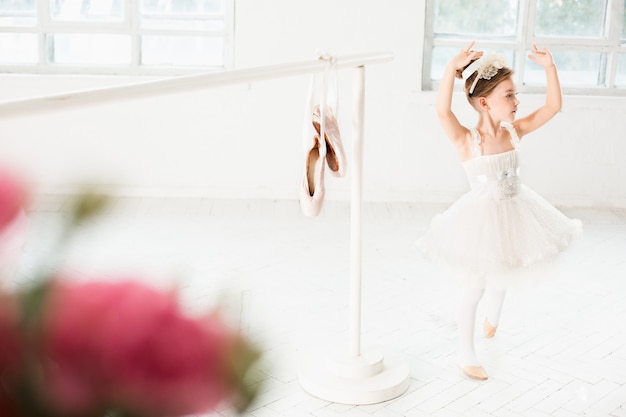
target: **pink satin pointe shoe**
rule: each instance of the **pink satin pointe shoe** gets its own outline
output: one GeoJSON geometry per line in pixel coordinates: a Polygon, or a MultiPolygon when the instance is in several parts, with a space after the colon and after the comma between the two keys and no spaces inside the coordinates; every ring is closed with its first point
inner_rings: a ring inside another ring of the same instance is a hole
{"type": "Polygon", "coordinates": [[[487,319],[486,318],[483,327],[484,333],[487,338],[493,338],[496,332],[497,328],[497,326],[493,326],[489,323],[487,319]]]}
{"type": "Polygon", "coordinates": [[[324,172],[325,144],[320,139],[318,135],[315,135],[312,140],[312,144],[306,153],[305,166],[305,171],[302,185],[300,189],[300,203],[302,211],[305,216],[313,217],[319,215],[322,208],[325,193],[324,182],[324,172]]]}
{"type": "Polygon", "coordinates": [[[470,378],[475,380],[479,380],[483,381],[488,379],[488,376],[486,372],[482,366],[464,366],[463,369],[464,374],[470,378]]]}
{"type": "MultiPolygon", "coordinates": [[[[325,112],[325,118],[324,135],[326,147],[326,162],[332,174],[337,177],[343,177],[345,174],[346,158],[337,121],[331,106],[327,106],[325,112]]],[[[320,120],[321,122],[320,105],[314,107],[313,118],[313,124],[318,134],[321,134],[320,129],[321,131],[320,120]]]]}

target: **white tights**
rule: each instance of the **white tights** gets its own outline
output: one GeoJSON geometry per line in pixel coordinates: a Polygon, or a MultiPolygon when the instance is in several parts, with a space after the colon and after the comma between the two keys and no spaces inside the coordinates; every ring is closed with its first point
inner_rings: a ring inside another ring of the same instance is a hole
{"type": "Polygon", "coordinates": [[[505,295],[505,290],[501,289],[497,289],[489,286],[486,287],[476,284],[467,286],[461,295],[458,316],[459,345],[458,354],[459,364],[462,366],[481,366],[477,358],[474,346],[474,338],[477,306],[482,297],[485,301],[485,306],[486,320],[494,327],[498,325],[505,295]]]}

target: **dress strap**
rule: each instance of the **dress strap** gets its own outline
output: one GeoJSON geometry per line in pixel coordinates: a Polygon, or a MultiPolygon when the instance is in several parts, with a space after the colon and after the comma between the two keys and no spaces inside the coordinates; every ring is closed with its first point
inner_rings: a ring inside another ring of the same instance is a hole
{"type": "Polygon", "coordinates": [[[473,157],[477,157],[482,155],[482,149],[480,145],[481,141],[481,138],[479,133],[477,129],[473,128],[469,128],[472,136],[472,145],[471,143],[472,155],[473,157]]]}
{"type": "Polygon", "coordinates": [[[511,138],[511,142],[514,148],[517,148],[519,145],[521,140],[519,138],[517,132],[515,128],[511,123],[505,122],[501,122],[501,126],[505,128],[509,133],[511,138]]]}

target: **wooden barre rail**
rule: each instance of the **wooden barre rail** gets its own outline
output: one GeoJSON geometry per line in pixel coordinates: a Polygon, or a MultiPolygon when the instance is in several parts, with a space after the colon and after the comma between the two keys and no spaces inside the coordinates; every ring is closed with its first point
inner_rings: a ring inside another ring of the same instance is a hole
{"type": "MultiPolygon", "coordinates": [[[[325,67],[325,61],[320,59],[306,61],[219,72],[202,73],[121,85],[75,91],[0,102],[0,118],[49,110],[57,110],[61,108],[68,108],[87,104],[122,100],[126,98],[133,98],[146,97],[188,91],[194,91],[234,84],[292,76],[323,71],[325,67]]],[[[393,60],[393,54],[389,52],[375,53],[335,57],[337,68],[357,67],[377,63],[387,62],[393,60]]]]}

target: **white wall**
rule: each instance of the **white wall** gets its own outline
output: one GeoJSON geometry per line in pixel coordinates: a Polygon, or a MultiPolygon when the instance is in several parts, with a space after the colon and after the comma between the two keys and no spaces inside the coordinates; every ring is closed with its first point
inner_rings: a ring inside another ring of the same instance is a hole
{"type": "MultiPolygon", "coordinates": [[[[67,111],[52,111],[14,118],[0,118],[0,159],[25,171],[43,190],[55,192],[84,181],[110,183],[118,192],[139,195],[197,195],[210,197],[297,198],[304,167],[301,132],[308,76],[263,82],[98,105],[67,111]]],[[[317,0],[236,0],[236,68],[242,68],[313,59],[317,49],[341,55],[392,50],[396,58],[392,63],[369,66],[366,71],[365,198],[369,200],[419,201],[451,201],[468,187],[453,149],[443,135],[434,115],[434,92],[422,92],[420,86],[424,12],[424,0],[391,0],[382,6],[380,2],[317,0]]],[[[523,152],[525,182],[557,205],[598,205],[626,207],[626,141],[626,98],[565,97],[563,112],[543,128],[524,139],[523,152]]],[[[128,82],[106,77],[56,77],[0,76],[0,100],[128,82]]],[[[339,121],[346,148],[350,151],[351,70],[341,70],[339,121]]],[[[350,178],[337,179],[327,175],[327,199],[349,199],[350,178]]],[[[460,118],[467,124],[474,124],[475,116],[461,95],[454,102],[460,118]]],[[[521,96],[521,114],[540,104],[541,96],[521,96]]]]}

